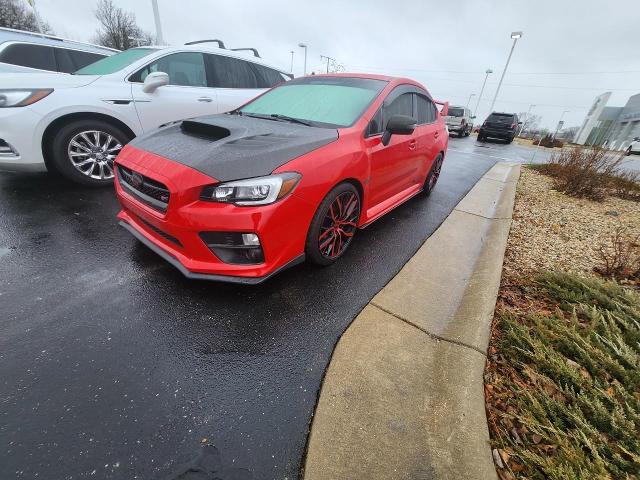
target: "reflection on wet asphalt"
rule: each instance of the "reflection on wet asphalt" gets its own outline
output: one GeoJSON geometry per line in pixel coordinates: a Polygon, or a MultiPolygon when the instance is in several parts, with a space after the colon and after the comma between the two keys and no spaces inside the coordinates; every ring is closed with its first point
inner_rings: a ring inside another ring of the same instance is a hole
{"type": "MultiPolygon", "coordinates": [[[[415,198],[357,235],[348,254],[335,265],[322,269],[307,265],[298,266],[257,287],[190,281],[116,225],[117,205],[111,189],[92,190],[60,183],[45,176],[0,174],[0,478],[75,478],[94,475],[98,478],[209,478],[297,478],[322,376],[337,339],[372,296],[389,281],[497,158],[475,154],[474,139],[453,139],[439,184],[430,198],[415,198]],[[203,463],[218,473],[190,472],[203,463]]],[[[516,152],[512,146],[495,145],[491,151],[499,158],[516,152]]]]}

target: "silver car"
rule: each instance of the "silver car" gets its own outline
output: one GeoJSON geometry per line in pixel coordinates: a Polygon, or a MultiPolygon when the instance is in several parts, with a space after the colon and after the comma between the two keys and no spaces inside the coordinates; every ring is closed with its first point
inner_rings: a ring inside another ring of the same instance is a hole
{"type": "Polygon", "coordinates": [[[448,113],[444,118],[445,122],[450,133],[457,133],[459,137],[469,136],[473,128],[473,120],[476,117],[471,114],[470,109],[462,106],[449,106],[448,113]]]}

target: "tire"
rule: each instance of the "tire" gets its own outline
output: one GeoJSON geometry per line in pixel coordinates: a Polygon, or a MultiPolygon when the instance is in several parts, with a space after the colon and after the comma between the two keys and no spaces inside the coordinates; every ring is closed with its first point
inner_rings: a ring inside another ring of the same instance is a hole
{"type": "Polygon", "coordinates": [[[425,196],[429,196],[435,187],[440,175],[443,162],[443,158],[441,154],[439,154],[434,161],[427,177],[423,186],[423,193],[425,196]]]}
{"type": "Polygon", "coordinates": [[[630,156],[632,152],[632,150],[631,146],[629,146],[626,151],[625,154],[625,156],[630,156]]]}
{"type": "Polygon", "coordinates": [[[485,135],[484,137],[480,132],[477,137],[477,141],[480,142],[484,142],[486,139],[485,135]]]}
{"type": "Polygon", "coordinates": [[[316,265],[325,266],[331,265],[343,255],[348,248],[357,229],[357,225],[361,212],[361,199],[357,189],[350,183],[341,183],[328,193],[319,206],[313,217],[308,233],[305,245],[306,258],[316,265]],[[339,217],[341,224],[337,223],[339,217]],[[348,224],[345,229],[341,228],[348,224]]]}
{"type": "Polygon", "coordinates": [[[111,185],[113,181],[113,161],[124,145],[131,139],[129,135],[117,127],[104,120],[82,120],[72,121],[58,130],[51,143],[51,162],[53,166],[61,175],[74,182],[85,186],[98,187],[111,185]]]}
{"type": "Polygon", "coordinates": [[[458,136],[459,138],[463,138],[465,134],[465,130],[464,128],[459,131],[458,136]]]}

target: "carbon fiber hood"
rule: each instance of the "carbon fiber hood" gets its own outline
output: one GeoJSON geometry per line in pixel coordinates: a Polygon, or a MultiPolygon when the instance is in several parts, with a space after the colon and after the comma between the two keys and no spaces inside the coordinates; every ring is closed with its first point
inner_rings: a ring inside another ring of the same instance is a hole
{"type": "Polygon", "coordinates": [[[134,139],[130,144],[139,149],[145,150],[190,167],[221,181],[226,181],[268,175],[277,168],[292,160],[338,139],[338,131],[334,129],[312,127],[280,121],[261,119],[237,115],[221,114],[186,120],[178,124],[159,129],[134,139]]]}

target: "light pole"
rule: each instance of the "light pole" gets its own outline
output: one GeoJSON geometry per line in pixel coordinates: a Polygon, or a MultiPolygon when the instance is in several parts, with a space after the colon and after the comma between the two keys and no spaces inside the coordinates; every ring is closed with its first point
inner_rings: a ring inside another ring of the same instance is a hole
{"type": "Polygon", "coordinates": [[[510,33],[513,40],[513,43],[506,63],[501,77],[493,100],[489,111],[492,112],[496,102],[500,89],[508,67],[509,63],[517,42],[517,40],[521,38],[524,33],[520,31],[510,33]]]}
{"type": "Polygon", "coordinates": [[[294,55],[294,50],[290,51],[291,55],[291,62],[290,73],[294,74],[293,73],[293,69],[294,55]]]}
{"type": "Polygon", "coordinates": [[[564,111],[563,111],[557,125],[556,129],[552,138],[552,141],[555,140],[557,134],[562,124],[563,123],[561,123],[565,113],[571,112],[566,110],[564,111]]]}
{"type": "Polygon", "coordinates": [[[307,51],[308,47],[307,45],[303,43],[299,43],[299,45],[297,45],[301,48],[304,48],[304,68],[303,72],[305,76],[306,75],[307,61],[307,51]]]}
{"type": "Polygon", "coordinates": [[[526,118],[525,118],[524,122],[523,122],[519,132],[518,131],[518,136],[521,136],[522,133],[525,127],[525,126],[529,120],[530,116],[530,113],[533,107],[534,107],[538,106],[534,104],[530,104],[530,106],[527,112],[526,118]]]}
{"type": "Polygon", "coordinates": [[[163,37],[158,6],[157,0],[152,0],[152,4],[154,16],[154,20],[156,29],[156,45],[164,45],[165,43],[163,37]]]}
{"type": "Polygon", "coordinates": [[[493,73],[493,70],[489,69],[487,69],[485,73],[486,73],[485,77],[477,102],[476,107],[473,113],[474,117],[476,115],[479,105],[481,99],[485,88],[488,77],[489,74],[493,73]]]}
{"type": "Polygon", "coordinates": [[[466,108],[468,108],[472,97],[476,95],[473,93],[471,94],[470,95],[468,101],[466,105],[466,108]]]}

